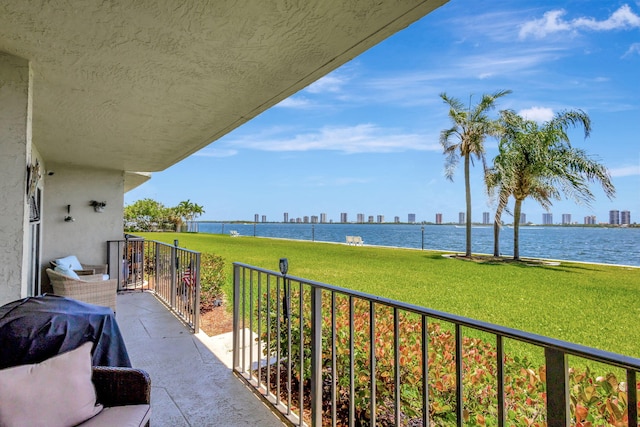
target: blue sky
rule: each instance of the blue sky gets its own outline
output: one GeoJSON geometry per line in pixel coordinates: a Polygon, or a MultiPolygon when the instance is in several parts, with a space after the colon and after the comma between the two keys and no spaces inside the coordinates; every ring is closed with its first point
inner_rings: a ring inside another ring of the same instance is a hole
{"type": "MultiPolygon", "coordinates": [[[[512,109],[528,118],[544,121],[563,109],[583,109],[592,119],[592,134],[586,141],[581,130],[570,133],[572,144],[585,150],[609,169],[618,195],[610,201],[596,183],[591,187],[596,199],[590,207],[565,200],[555,202],[551,210],[557,223],[563,213],[572,213],[572,219],[581,223],[585,215],[596,215],[598,222],[607,221],[609,209],[631,210],[631,222],[640,222],[640,1],[499,1],[453,0],[442,7],[190,157],[164,171],[155,173],[150,181],[124,195],[126,204],[148,196],[170,207],[188,199],[203,206],[206,212],[200,220],[253,220],[254,214],[266,215],[268,221],[282,221],[284,211],[292,218],[324,214],[336,222],[343,211],[354,222],[358,213],[406,221],[408,213],[415,213],[417,221],[435,221],[435,213],[442,213],[444,222],[457,221],[459,211],[465,211],[463,170],[461,163],[452,182],[444,177],[444,158],[439,140],[440,131],[450,126],[446,106],[438,95],[443,92],[465,101],[477,101],[483,94],[509,88],[513,93],[499,100],[498,109],[512,109]]],[[[495,206],[484,191],[479,163],[472,169],[472,220],[482,221],[482,211],[494,212],[495,206]]],[[[528,221],[541,224],[543,209],[529,199],[522,205],[528,221]]],[[[490,138],[485,143],[489,163],[497,153],[497,142],[490,138]]]]}

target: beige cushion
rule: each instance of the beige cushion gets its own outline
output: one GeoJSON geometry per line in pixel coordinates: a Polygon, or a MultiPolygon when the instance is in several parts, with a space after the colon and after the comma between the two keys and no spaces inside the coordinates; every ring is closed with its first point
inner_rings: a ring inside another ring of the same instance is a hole
{"type": "Polygon", "coordinates": [[[141,404],[137,405],[132,405],[109,407],[105,408],[96,416],[83,423],[81,427],[112,427],[116,426],[121,427],[139,427],[143,426],[149,421],[150,415],[150,405],[146,404],[141,404]]]}
{"type": "Polygon", "coordinates": [[[93,343],[87,342],[76,349],[53,357],[38,364],[23,365],[0,370],[0,425],[4,427],[32,426],[61,427],[74,426],[94,416],[102,410],[102,405],[96,405],[96,393],[92,381],[91,350],[93,343]]]}

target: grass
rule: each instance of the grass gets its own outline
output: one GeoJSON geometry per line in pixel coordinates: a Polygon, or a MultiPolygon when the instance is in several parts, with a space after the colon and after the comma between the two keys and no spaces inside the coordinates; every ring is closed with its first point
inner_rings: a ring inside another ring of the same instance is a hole
{"type": "Polygon", "coordinates": [[[358,247],[336,244],[248,237],[232,238],[227,235],[184,233],[138,233],[146,238],[171,243],[177,238],[181,247],[223,256],[228,273],[225,293],[231,295],[232,263],[236,261],[277,271],[279,258],[288,257],[290,275],[327,283],[492,323],[630,356],[640,357],[640,329],[636,326],[640,315],[640,269],[634,268],[563,262],[560,266],[531,266],[515,263],[478,263],[442,257],[442,252],[372,247],[358,247]]]}

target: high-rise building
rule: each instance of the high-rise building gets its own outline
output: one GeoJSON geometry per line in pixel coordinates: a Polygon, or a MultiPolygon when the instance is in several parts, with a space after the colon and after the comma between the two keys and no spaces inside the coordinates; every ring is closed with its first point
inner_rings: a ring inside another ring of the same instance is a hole
{"type": "Polygon", "coordinates": [[[321,213],[320,216],[320,222],[322,223],[326,223],[327,221],[327,214],[325,213],[321,213]]]}
{"type": "Polygon", "coordinates": [[[311,216],[311,223],[313,224],[318,223],[318,216],[311,216]]]}
{"type": "Polygon", "coordinates": [[[542,216],[542,224],[545,225],[552,225],[553,223],[553,214],[551,213],[543,213],[542,216]]]}
{"type": "Polygon", "coordinates": [[[490,213],[488,212],[483,212],[483,224],[485,225],[490,224],[490,213]]]}
{"type": "Polygon", "coordinates": [[[309,216],[304,216],[303,218],[303,222],[305,223],[309,223],[309,216]]]}
{"type": "Polygon", "coordinates": [[[619,225],[620,223],[620,212],[617,210],[610,210],[609,213],[609,224],[614,225],[619,225]]]}
{"type": "Polygon", "coordinates": [[[568,225],[572,223],[572,218],[571,214],[562,214],[562,224],[564,225],[568,225]]]}
{"type": "Polygon", "coordinates": [[[384,215],[377,215],[377,223],[384,223],[384,215]]]}
{"type": "Polygon", "coordinates": [[[365,221],[365,215],[362,213],[358,213],[357,216],[357,223],[364,223],[365,221]]]}
{"type": "Polygon", "coordinates": [[[458,223],[461,224],[465,224],[466,222],[466,217],[465,212],[459,212],[459,218],[458,223]]]}
{"type": "Polygon", "coordinates": [[[584,224],[587,225],[592,225],[596,224],[596,217],[595,215],[591,215],[589,216],[585,216],[584,219],[584,224]]]}
{"type": "Polygon", "coordinates": [[[343,223],[347,223],[348,221],[347,213],[341,213],[340,216],[340,222],[343,223]]]}
{"type": "Polygon", "coordinates": [[[415,223],[416,221],[416,214],[412,213],[409,213],[408,216],[408,223],[415,223]]]}
{"type": "Polygon", "coordinates": [[[266,215],[262,215],[262,222],[265,223],[267,222],[267,217],[266,215]]]}
{"type": "Polygon", "coordinates": [[[254,217],[254,222],[257,222],[255,223],[259,222],[259,214],[255,214],[254,217]]]}
{"type": "Polygon", "coordinates": [[[289,214],[290,213],[286,212],[284,214],[284,222],[287,223],[289,222],[289,214]]]}
{"type": "Polygon", "coordinates": [[[436,224],[442,224],[442,213],[436,213],[435,220],[436,224]]]}
{"type": "Polygon", "coordinates": [[[400,221],[400,217],[399,216],[395,216],[394,218],[394,222],[397,223],[401,222],[400,221]]]}
{"type": "Polygon", "coordinates": [[[522,224],[526,224],[527,223],[526,219],[526,215],[525,213],[521,213],[520,216],[520,222],[519,222],[522,226],[522,224]]]}
{"type": "Polygon", "coordinates": [[[620,216],[620,223],[623,225],[629,225],[631,224],[630,215],[630,211],[626,210],[625,211],[621,211],[620,216]]]}
{"type": "Polygon", "coordinates": [[[373,215],[369,215],[368,217],[368,221],[369,223],[373,223],[374,221],[374,217],[373,215]]]}

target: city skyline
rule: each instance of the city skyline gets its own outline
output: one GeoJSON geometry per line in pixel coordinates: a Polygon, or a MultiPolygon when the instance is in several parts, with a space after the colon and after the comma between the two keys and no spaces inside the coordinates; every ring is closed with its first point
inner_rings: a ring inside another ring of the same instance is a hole
{"type": "MultiPolygon", "coordinates": [[[[274,220],[269,221],[266,215],[254,214],[254,222],[314,223],[401,223],[399,215],[393,215],[394,220],[387,222],[384,215],[376,214],[368,214],[360,212],[355,214],[356,220],[352,221],[348,220],[350,214],[347,212],[340,212],[340,221],[335,220],[323,212],[318,215],[305,215],[301,216],[291,215],[290,212],[283,212],[283,221],[274,220]],[[261,217],[261,221],[257,220],[261,217]]],[[[580,222],[574,218],[572,213],[562,213],[560,222],[553,222],[553,212],[546,212],[542,214],[540,222],[532,221],[527,221],[527,213],[522,211],[519,224],[529,224],[554,225],[558,224],[567,225],[574,225],[578,224],[587,225],[595,225],[606,224],[610,225],[635,224],[631,218],[631,212],[627,210],[610,210],[606,221],[598,218],[594,215],[590,215],[583,217],[583,222],[580,222]]],[[[406,223],[465,224],[466,215],[465,212],[459,211],[457,220],[453,220],[447,221],[445,216],[440,212],[435,213],[432,219],[420,219],[413,213],[408,213],[406,223]]],[[[493,217],[491,212],[484,211],[482,214],[482,222],[473,222],[485,225],[493,224],[493,217]]],[[[503,218],[503,223],[511,223],[503,218]]]]}
{"type": "MultiPolygon", "coordinates": [[[[526,2],[454,0],[250,121],[165,171],[154,173],[151,180],[125,195],[125,203],[149,197],[171,207],[188,198],[204,207],[204,220],[251,220],[257,205],[267,218],[280,218],[284,210],[322,212],[335,219],[342,212],[365,212],[390,218],[411,211],[420,220],[433,221],[436,212],[444,213],[444,222],[455,221],[457,213],[464,208],[464,175],[461,164],[450,182],[443,176],[445,160],[439,140],[440,131],[451,126],[440,93],[473,103],[483,94],[509,88],[513,93],[500,99],[496,111],[509,108],[532,120],[545,121],[563,110],[582,109],[592,118],[592,134],[585,140],[580,128],[570,131],[571,143],[609,168],[618,195],[610,201],[596,183],[589,184],[595,198],[591,206],[578,205],[569,200],[554,201],[552,210],[559,219],[562,213],[571,213],[575,221],[595,214],[598,222],[606,222],[610,210],[640,212],[640,83],[637,76],[640,65],[640,6],[639,2],[584,0],[580,1],[534,0],[526,2]]],[[[484,188],[481,161],[471,169],[472,221],[480,224],[483,212],[495,213],[495,200],[489,199],[484,188]]],[[[540,220],[544,209],[528,198],[521,209],[531,219],[540,220]]],[[[489,164],[498,151],[495,138],[484,141],[489,164]]],[[[504,222],[514,221],[505,213],[504,222]]]]}

